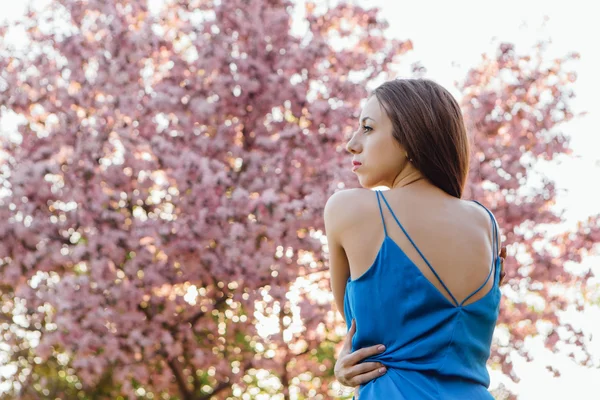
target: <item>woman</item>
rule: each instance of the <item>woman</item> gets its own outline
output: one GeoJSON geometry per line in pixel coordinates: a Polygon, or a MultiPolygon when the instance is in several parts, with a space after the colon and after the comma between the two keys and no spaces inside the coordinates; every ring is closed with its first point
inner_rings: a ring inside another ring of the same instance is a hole
{"type": "Polygon", "coordinates": [[[359,119],[360,124],[346,147],[353,156],[354,170],[363,189],[342,190],[332,195],[325,206],[324,216],[330,256],[331,285],[337,307],[343,314],[352,340],[344,347],[343,364],[336,365],[336,375],[342,383],[360,384],[358,392],[361,400],[382,399],[434,400],[445,399],[494,399],[488,391],[489,377],[486,366],[499,309],[500,295],[499,286],[501,267],[499,230],[493,214],[478,202],[461,200],[469,165],[469,144],[460,108],[450,93],[433,81],[421,79],[404,79],[387,82],[377,88],[367,101],[359,119]],[[382,186],[389,187],[388,191],[365,190],[382,186]],[[378,345],[385,345],[384,351],[377,350],[378,345]]]}

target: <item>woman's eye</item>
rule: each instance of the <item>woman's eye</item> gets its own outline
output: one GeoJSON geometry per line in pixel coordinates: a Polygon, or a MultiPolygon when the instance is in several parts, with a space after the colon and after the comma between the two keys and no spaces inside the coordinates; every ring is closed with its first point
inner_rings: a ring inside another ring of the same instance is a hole
{"type": "Polygon", "coordinates": [[[364,125],[366,126],[363,126],[363,130],[366,132],[372,131],[372,128],[368,126],[364,125]]]}

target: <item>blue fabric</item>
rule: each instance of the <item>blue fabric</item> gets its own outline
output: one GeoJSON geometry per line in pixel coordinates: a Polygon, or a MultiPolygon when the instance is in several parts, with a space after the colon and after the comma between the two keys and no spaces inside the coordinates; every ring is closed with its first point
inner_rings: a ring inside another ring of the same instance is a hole
{"type": "MultiPolygon", "coordinates": [[[[376,361],[386,366],[387,373],[359,387],[359,400],[402,399],[415,400],[494,399],[487,389],[490,382],[486,366],[498,313],[501,294],[499,288],[500,260],[498,256],[497,227],[491,212],[477,201],[488,212],[493,224],[493,254],[490,271],[487,280],[460,304],[440,279],[442,285],[450,295],[453,301],[448,300],[421,272],[402,250],[389,236],[384,223],[385,238],[371,267],[356,280],[348,279],[344,299],[344,311],[348,329],[350,329],[352,319],[356,319],[356,329],[352,342],[352,351],[378,344],[383,344],[387,347],[383,353],[367,358],[363,362],[376,361]],[[467,305],[463,304],[484,287],[493,274],[493,288],[480,299],[467,305]]],[[[400,227],[434,274],[439,279],[438,275],[416,246],[394,214],[382,192],[376,191],[382,220],[381,198],[400,227]]]]}

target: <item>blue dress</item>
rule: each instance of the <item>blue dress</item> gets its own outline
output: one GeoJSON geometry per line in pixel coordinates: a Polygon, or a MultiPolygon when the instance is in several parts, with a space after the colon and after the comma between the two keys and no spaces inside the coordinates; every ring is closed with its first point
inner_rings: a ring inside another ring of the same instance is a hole
{"type": "Polygon", "coordinates": [[[383,194],[377,190],[377,198],[382,219],[381,198],[404,233],[452,299],[448,300],[421,272],[396,243],[389,237],[383,220],[385,237],[374,263],[365,273],[355,280],[348,279],[344,299],[344,311],[348,330],[352,320],[356,319],[356,329],[352,342],[352,351],[382,343],[387,347],[384,352],[368,358],[362,362],[374,361],[386,365],[387,373],[359,387],[359,400],[441,400],[494,400],[488,389],[490,381],[486,366],[490,353],[492,337],[498,315],[501,294],[498,286],[502,260],[498,257],[497,226],[491,212],[479,203],[489,214],[493,227],[493,255],[490,272],[485,282],[462,302],[458,302],[417,247],[396,217],[383,194]],[[493,288],[480,299],[467,305],[463,304],[483,288],[493,274],[493,288]]]}

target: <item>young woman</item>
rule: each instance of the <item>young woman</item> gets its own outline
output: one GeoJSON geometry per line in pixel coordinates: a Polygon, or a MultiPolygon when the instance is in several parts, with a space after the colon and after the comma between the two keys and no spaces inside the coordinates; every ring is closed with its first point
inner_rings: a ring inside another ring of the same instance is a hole
{"type": "Polygon", "coordinates": [[[354,170],[363,189],[342,190],[332,195],[325,206],[324,217],[330,255],[331,285],[337,307],[343,314],[351,337],[336,367],[336,376],[342,384],[357,386],[361,400],[383,399],[410,400],[494,399],[488,391],[489,377],[486,367],[493,333],[499,312],[501,267],[499,230],[493,214],[480,203],[461,199],[469,165],[469,144],[460,108],[450,93],[438,84],[425,79],[401,79],[387,82],[375,89],[362,110],[358,126],[346,148],[353,156],[354,170]],[[384,186],[390,190],[374,191],[369,189],[384,186]],[[384,344],[383,352],[376,349],[384,344]]]}

